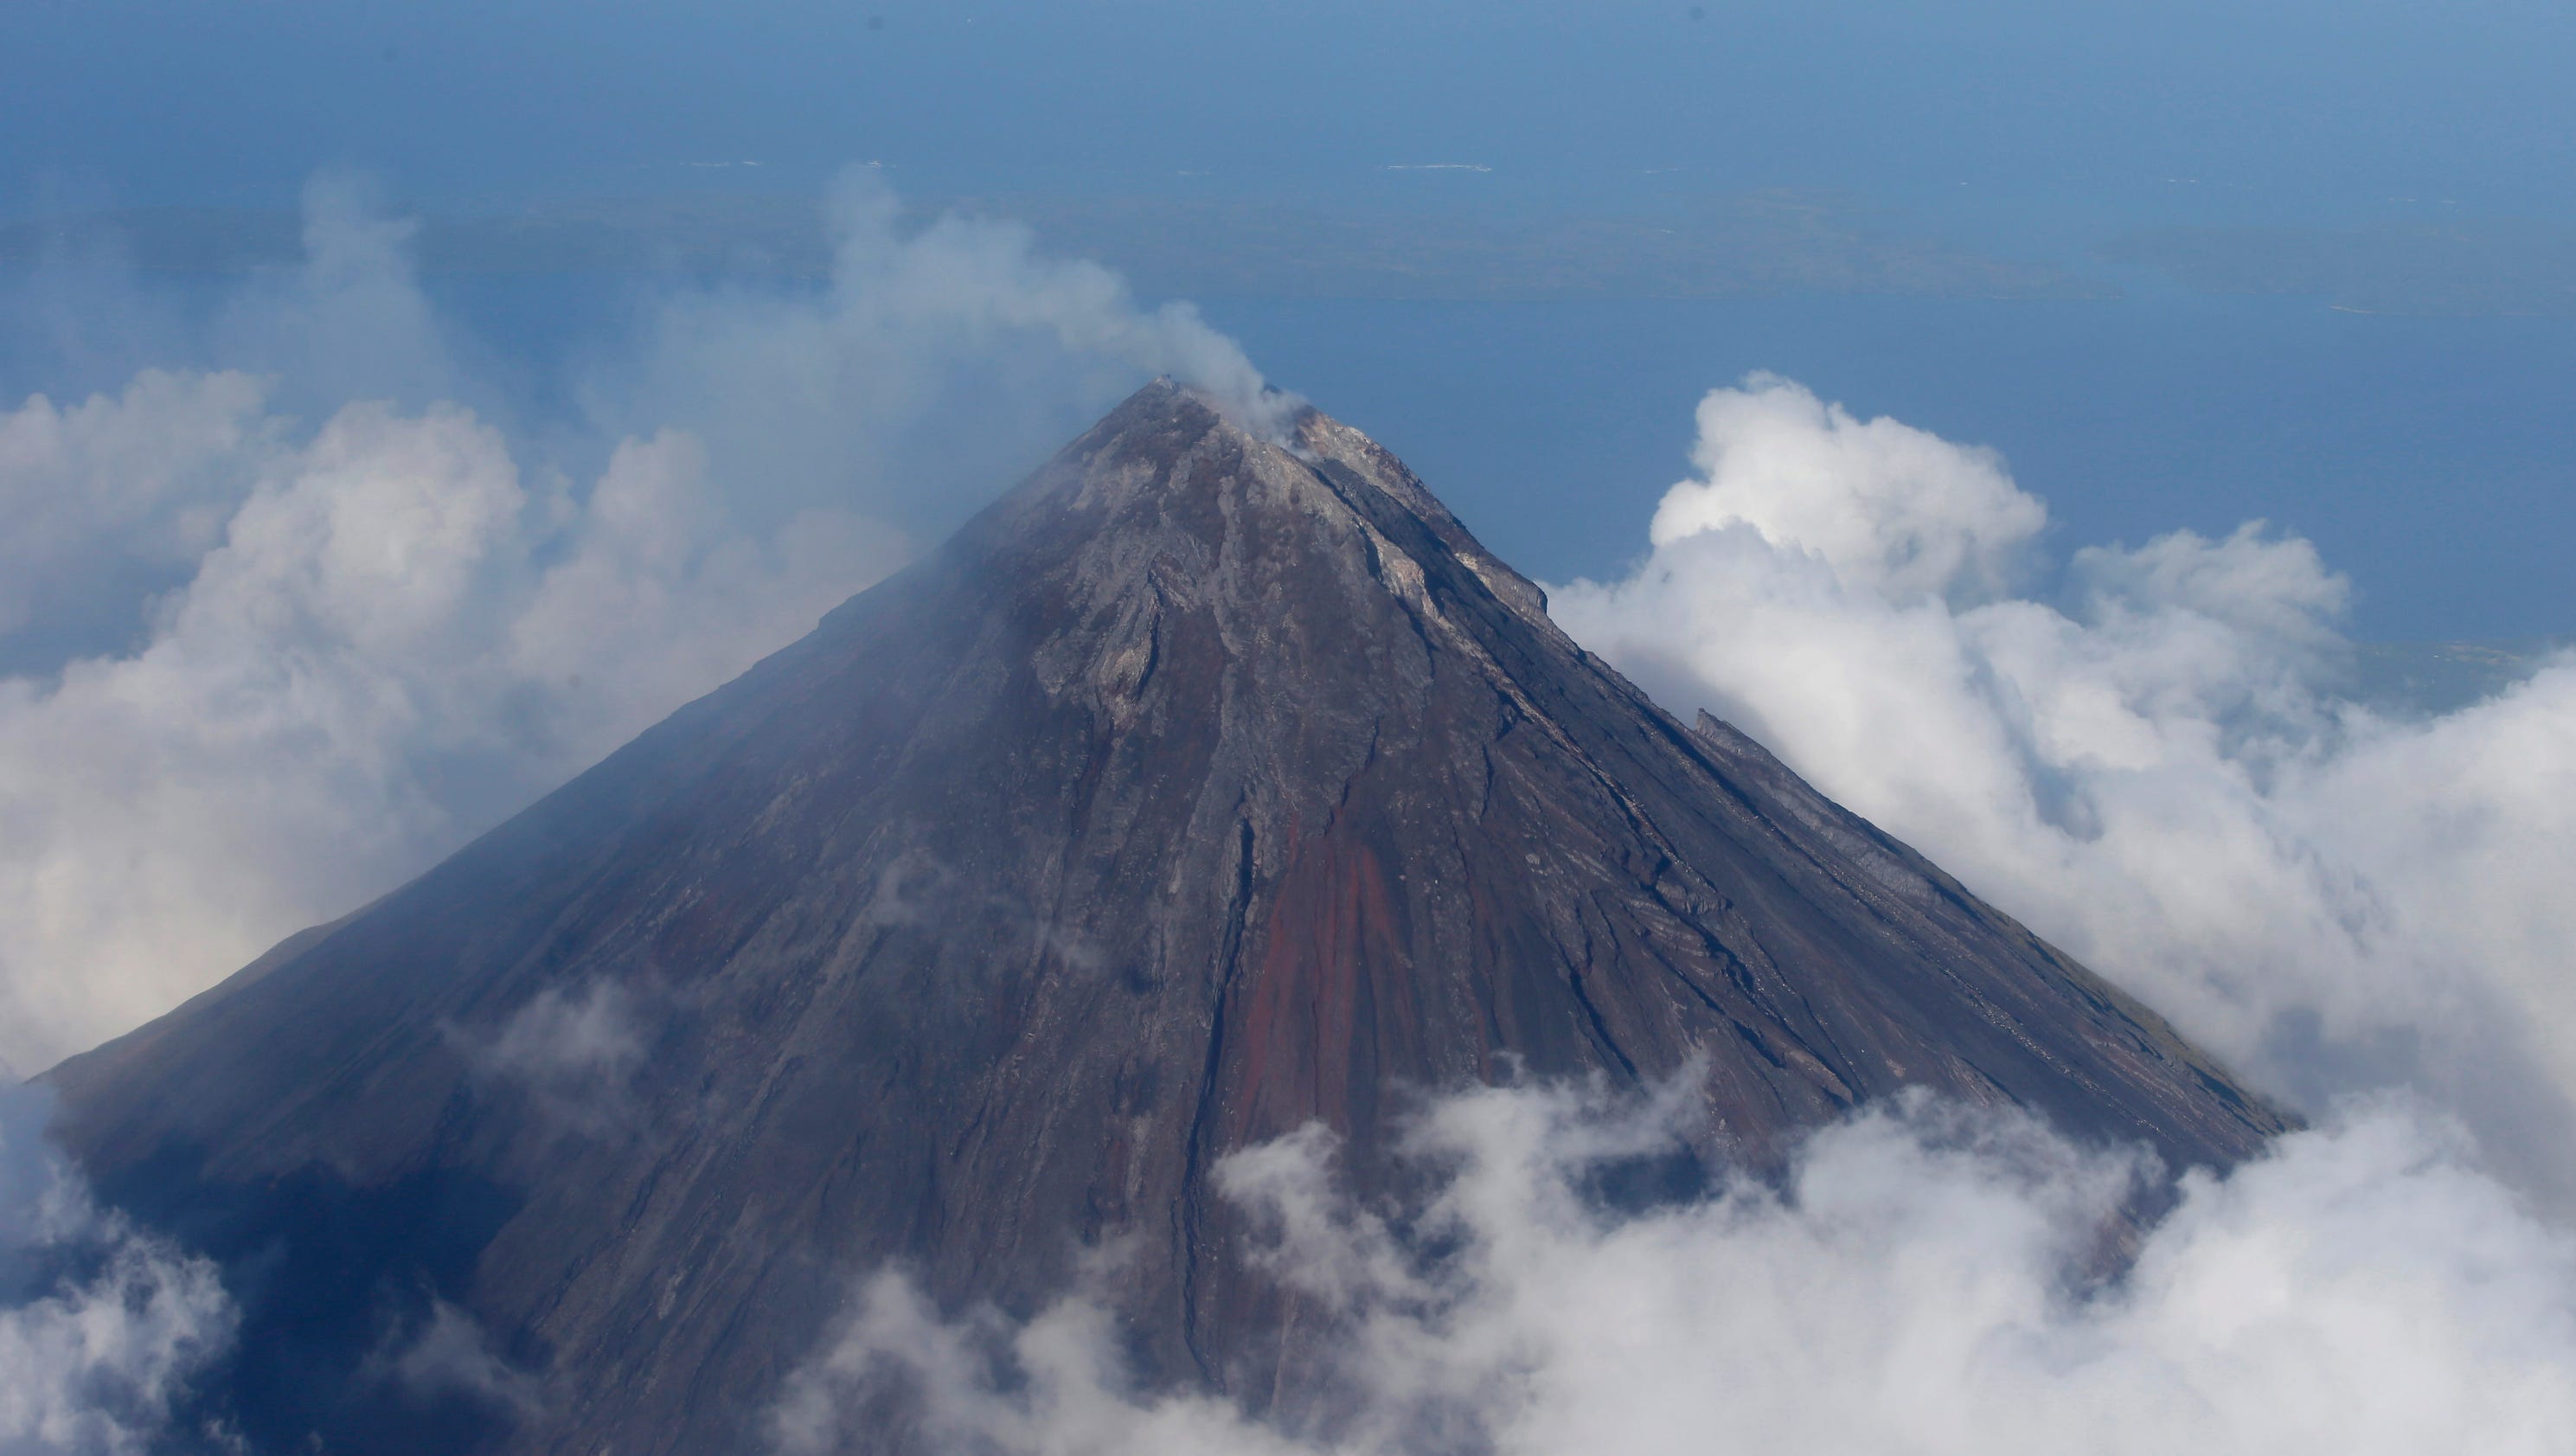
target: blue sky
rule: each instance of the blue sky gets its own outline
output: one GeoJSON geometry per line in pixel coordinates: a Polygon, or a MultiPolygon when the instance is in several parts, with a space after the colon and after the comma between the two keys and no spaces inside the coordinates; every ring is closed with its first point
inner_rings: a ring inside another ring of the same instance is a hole
{"type": "Polygon", "coordinates": [[[2576,174],[2576,102],[2562,80],[2576,58],[2576,11],[2540,3],[1973,4],[1814,3],[1360,4],[855,0],[833,4],[590,3],[422,5],[23,0],[9,7],[0,111],[0,180],[15,189],[100,189],[124,201],[287,199],[316,164],[362,163],[413,195],[624,188],[687,159],[761,160],[798,182],[854,158],[880,157],[933,188],[1178,185],[1184,169],[1229,189],[1333,189],[1390,162],[1451,160],[1494,165],[1520,202],[1573,204],[1645,167],[1688,167],[1714,186],[1837,186],[1926,203],[1966,188],[1985,207],[2362,213],[2423,193],[2497,211],[2565,213],[2576,174]]]}

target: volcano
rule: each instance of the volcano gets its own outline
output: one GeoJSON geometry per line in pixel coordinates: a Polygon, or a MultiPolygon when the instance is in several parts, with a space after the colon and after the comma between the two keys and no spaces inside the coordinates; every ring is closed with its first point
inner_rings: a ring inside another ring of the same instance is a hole
{"type": "Polygon", "coordinates": [[[2162,1021],[1707,715],[1685,726],[1551,624],[1542,591],[1488,553],[1391,453],[1316,411],[1256,434],[1192,391],[1158,380],[1127,401],[946,544],[414,882],[342,921],[302,933],[173,1014],[54,1070],[62,1136],[108,1199],[222,1263],[245,1324],[197,1411],[269,1449],[666,1453],[754,1449],[764,1413],[861,1274],[898,1264],[941,1303],[1025,1310],[1068,1287],[1087,1247],[1121,1243],[1120,1312],[1146,1380],[1264,1397],[1294,1354],[1210,1170],[1227,1153],[1320,1121],[1339,1132],[1355,1186],[1387,1187],[1406,1109],[1439,1090],[1520,1078],[1689,1086],[1706,1157],[1769,1168],[1803,1131],[1907,1087],[2035,1111],[2079,1138],[2148,1144],[2171,1169],[2238,1162],[2285,1124],[2162,1021]]]}

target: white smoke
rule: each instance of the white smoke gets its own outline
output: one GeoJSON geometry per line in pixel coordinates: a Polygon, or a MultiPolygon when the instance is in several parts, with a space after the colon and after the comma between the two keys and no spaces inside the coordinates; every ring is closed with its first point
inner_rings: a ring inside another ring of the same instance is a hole
{"type": "Polygon", "coordinates": [[[488,414],[501,400],[500,381],[486,377],[494,361],[479,357],[472,340],[446,322],[418,285],[409,251],[417,224],[388,210],[380,188],[364,174],[333,169],[313,176],[303,191],[302,265],[257,273],[226,296],[213,321],[210,348],[219,358],[278,380],[300,404],[323,411],[350,400],[388,401],[416,408],[443,401],[488,414]]]}
{"type": "Polygon", "coordinates": [[[76,655],[0,681],[0,1059],[36,1068],[163,1011],[298,928],[346,913],[789,639],[917,549],[893,519],[943,481],[914,478],[934,446],[971,459],[986,492],[1154,371],[1179,373],[1255,421],[1288,405],[1185,306],[1142,313],[1105,269],[1040,256],[1016,226],[951,219],[908,230],[882,188],[855,183],[837,203],[838,265],[822,293],[679,290],[648,301],[639,341],[594,365],[578,389],[600,445],[509,437],[491,414],[453,401],[493,396],[411,278],[406,226],[369,210],[356,183],[326,178],[308,191],[307,267],[252,283],[220,312],[214,349],[281,373],[146,370],[119,394],[64,405],[40,396],[0,416],[0,507],[28,529],[0,534],[0,638],[71,584],[109,591],[136,562],[168,576],[124,596],[133,647],[76,655]],[[329,403],[317,426],[274,409],[278,394],[329,403]]]}
{"type": "Polygon", "coordinates": [[[947,216],[917,230],[906,225],[899,199],[872,172],[849,176],[829,200],[835,240],[831,283],[818,295],[719,287],[677,292],[657,302],[634,346],[598,363],[584,398],[598,428],[615,435],[682,427],[702,438],[729,478],[758,483],[756,494],[784,503],[840,499],[865,482],[902,481],[908,491],[986,499],[997,482],[1036,463],[1022,453],[1061,444],[1147,376],[1164,372],[1198,388],[1249,429],[1277,438],[1299,400],[1268,388],[1240,349],[1183,302],[1141,311],[1118,275],[1090,261],[1045,257],[1021,224],[947,216]]]}
{"type": "Polygon", "coordinates": [[[871,1280],[823,1350],[791,1379],[773,1422],[777,1449],[798,1454],[853,1448],[860,1405],[890,1397],[915,1413],[936,1449],[990,1456],[1557,1456],[1783,1450],[2049,1456],[2053,1453],[2559,1452],[2576,1412],[2576,1245],[2469,1166],[2457,1135],[2400,1102],[2352,1109],[2329,1130],[2296,1133],[2225,1179],[2195,1173],[2115,1282],[2091,1274],[2141,1166],[2127,1155],[2070,1145],[2033,1121],[1902,1099],[1815,1135],[1782,1189],[1744,1181],[1662,1210],[1614,1216],[1584,1194],[1586,1170],[1651,1143],[1639,1113],[1561,1091],[1484,1090],[1439,1105],[1415,1131],[1408,1154],[1445,1175],[1404,1234],[1335,1188],[1331,1140],[1315,1129],[1224,1163],[1218,1182],[1270,1232],[1251,1253],[1304,1298],[1300,1321],[1329,1361],[1323,1421],[1258,1417],[1219,1397],[1140,1390],[1122,1365],[1110,1301],[1086,1290],[1018,1327],[986,1311],[945,1316],[896,1274],[871,1280]]]}
{"type": "Polygon", "coordinates": [[[230,1344],[237,1312],[210,1263],[190,1256],[96,1205],[83,1181],[41,1137],[47,1101],[39,1092],[13,1087],[0,1090],[0,1451],[38,1456],[119,1456],[145,1450],[165,1430],[188,1380],[230,1344]]]}

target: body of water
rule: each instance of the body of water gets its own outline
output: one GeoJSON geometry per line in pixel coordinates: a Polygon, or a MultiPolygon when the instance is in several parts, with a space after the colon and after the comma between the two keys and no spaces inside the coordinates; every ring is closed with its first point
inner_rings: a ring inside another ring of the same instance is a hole
{"type": "Polygon", "coordinates": [[[2058,547],[2140,540],[2181,526],[2216,534],[2258,516],[2309,538],[2356,583],[2355,632],[2388,639],[2526,637],[2576,631],[2569,556],[2576,533],[2576,320],[2363,317],[2300,301],[2156,296],[2066,303],[1854,298],[1488,304],[1220,301],[1206,308],[1277,379],[1395,448],[1504,557],[1550,580],[1612,572],[1644,549],[1646,523],[1663,490],[1687,473],[1693,407],[1704,391],[1764,368],[1802,381],[1827,398],[2003,452],[2021,486],[2048,500],[2058,547]]]}
{"type": "MultiPolygon", "coordinates": [[[[2047,302],[1846,297],[1700,301],[1415,302],[1218,299],[1203,307],[1272,377],[1397,450],[1498,552],[1538,578],[1611,574],[1642,551],[1653,505],[1687,471],[1695,402],[1709,389],[1766,369],[1800,380],[1827,398],[2003,452],[2020,484],[2049,502],[2056,547],[2142,540],[2179,526],[2217,534],[2257,517],[2311,538],[2356,585],[2355,633],[2396,640],[2551,637],[2576,632],[2567,561],[2576,514],[2576,320],[2359,316],[2303,301],[2148,293],[2115,300],[2047,302]]],[[[0,389],[12,403],[35,389],[63,396],[116,387],[141,363],[209,363],[204,343],[231,280],[167,277],[76,285],[24,276],[0,282],[0,389]]],[[[568,364],[613,348],[646,291],[633,277],[434,278],[427,285],[473,366],[467,401],[523,433],[542,433],[574,408],[568,364]]]]}

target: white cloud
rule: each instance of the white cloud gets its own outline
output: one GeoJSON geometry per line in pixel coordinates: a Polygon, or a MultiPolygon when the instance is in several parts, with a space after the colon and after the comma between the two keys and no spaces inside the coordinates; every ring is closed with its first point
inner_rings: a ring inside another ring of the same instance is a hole
{"type": "Polygon", "coordinates": [[[526,1419],[544,1408],[544,1391],[541,1379],[510,1364],[492,1349],[480,1325],[471,1316],[443,1299],[433,1299],[427,1312],[407,1337],[399,1339],[370,1366],[373,1374],[391,1381],[412,1399],[427,1404],[455,1395],[515,1418],[526,1419]]]}
{"type": "Polygon", "coordinates": [[[249,488],[253,475],[274,444],[278,424],[265,413],[266,385],[243,373],[174,373],[156,369],[139,373],[121,393],[60,405],[40,394],[0,416],[0,513],[10,525],[0,536],[0,638],[27,626],[38,606],[81,591],[85,578],[129,576],[138,568],[176,568],[196,560],[219,539],[223,522],[249,488]]]}
{"type": "Polygon", "coordinates": [[[628,443],[586,493],[555,477],[527,481],[502,435],[466,411],[355,404],[273,459],[185,587],[163,603],[149,643],[129,655],[72,661],[52,680],[0,680],[0,813],[15,831],[0,845],[0,1056],[32,1066],[129,1026],[205,984],[295,928],[345,912],[789,638],[900,559],[901,538],[843,514],[806,518],[762,541],[732,528],[685,437],[628,443]]]}
{"type": "Polygon", "coordinates": [[[1488,1090],[1439,1104],[1415,1132],[1410,1155],[1441,1175],[1406,1235],[1335,1187],[1329,1139],[1313,1131],[1230,1160],[1220,1181],[1271,1230],[1256,1254],[1312,1298],[1309,1349],[1327,1353],[1323,1426],[1254,1415],[1219,1397],[1139,1390],[1122,1365],[1108,1281],[1016,1326],[987,1311],[944,1316],[898,1275],[871,1280],[823,1350],[792,1377],[774,1418],[777,1448],[798,1453],[856,1448],[857,1413],[909,1409],[940,1450],[1034,1456],[1375,1456],[1488,1450],[1517,1456],[1771,1450],[1949,1453],[2375,1453],[2557,1451],[2576,1411],[2576,1246],[2467,1165],[2457,1137],[2400,1103],[2359,1107],[2221,1179],[2196,1173],[2114,1283],[2091,1273],[2141,1169],[2129,1157],[2069,1145],[2031,1120],[1907,1100],[1816,1134],[1780,1191],[1750,1180],[1647,1213],[1612,1214],[1583,1194],[1585,1169],[1644,1140],[1657,1120],[1562,1091],[1488,1090]]]}
{"type": "Polygon", "coordinates": [[[1886,420],[1858,421],[1794,385],[1760,375],[1700,407],[1699,478],[1676,485],[1656,517],[1651,554],[1626,578],[1551,589],[1565,628],[1684,715],[1703,705],[1761,739],[1829,794],[1907,840],[2034,928],[2134,991],[2259,1081],[2311,1106],[2352,1087],[2413,1085],[2463,1117],[2525,1185],[2564,1200],[2576,1187],[2576,1147],[2557,1134],[2576,1102],[2576,993],[2564,947],[2576,943],[2576,902],[2555,887],[2576,881],[2576,665],[2559,665],[2501,697],[2427,723],[2392,721],[2336,699],[2345,646],[2335,627],[2348,590],[2307,543],[2252,524],[2218,541],[2179,531],[2136,548],[2089,547],[2064,564],[2061,600],[2010,594],[2010,585],[2049,575],[2030,553],[2045,517],[1994,457],[1886,420]]]}
{"type": "Polygon", "coordinates": [[[564,1131],[595,1135],[633,1128],[640,1113],[631,1098],[631,1081],[646,1052],[645,1031],[634,1005],[636,997],[615,981],[599,981],[570,994],[548,987],[521,1006],[489,1037],[450,1028],[450,1040],[461,1049],[480,1084],[493,1091],[524,1096],[542,1116],[564,1131]]]}
{"type": "Polygon", "coordinates": [[[593,363],[578,387],[593,434],[512,439],[491,412],[455,402],[498,398],[411,280],[406,227],[369,210],[359,184],[326,177],[308,191],[307,267],[254,282],[221,312],[218,351],[276,369],[280,384],[237,373],[146,371],[122,392],[66,408],[39,397],[0,419],[0,505],[44,527],[0,543],[0,630],[54,580],[100,580],[127,556],[161,563],[157,597],[126,596],[136,645],[78,654],[0,683],[0,1059],[33,1068],[147,1019],[300,927],[345,913],[788,640],[915,549],[895,520],[950,511],[923,499],[1008,478],[1155,369],[1201,382],[1253,418],[1284,408],[1240,354],[1185,307],[1142,312],[1107,270],[1039,255],[1017,226],[953,219],[907,229],[889,193],[855,182],[839,200],[837,273],[822,293],[682,290],[648,302],[632,346],[593,363]],[[276,411],[279,398],[324,402],[315,426],[276,411]]]}
{"type": "Polygon", "coordinates": [[[0,1451],[43,1456],[118,1456],[145,1450],[164,1430],[187,1381],[230,1343],[237,1314],[211,1263],[190,1256],[95,1205],[83,1181],[41,1138],[45,1099],[27,1088],[0,1089],[0,1451]]]}
{"type": "Polygon", "coordinates": [[[1756,374],[1739,390],[1714,390],[1698,407],[1699,434],[1692,455],[1701,477],[1673,488],[1652,518],[1649,537],[1656,546],[1740,523],[1775,541],[1794,541],[1832,564],[1845,579],[1899,599],[1928,595],[1960,600],[1983,599],[2010,584],[2018,557],[2045,522],[2044,508],[2014,487],[1995,452],[1957,446],[1886,417],[1863,421],[1777,375],[1756,374]]]}

